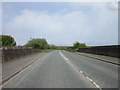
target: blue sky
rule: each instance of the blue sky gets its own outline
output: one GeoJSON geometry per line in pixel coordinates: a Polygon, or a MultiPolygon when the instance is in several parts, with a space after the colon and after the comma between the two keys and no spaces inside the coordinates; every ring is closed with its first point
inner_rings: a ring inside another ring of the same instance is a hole
{"type": "Polygon", "coordinates": [[[118,12],[117,3],[105,3],[99,2],[95,3],[91,2],[90,3],[84,2],[80,3],[76,3],[70,2],[72,3],[58,2],[54,2],[56,3],[50,2],[8,2],[4,3],[2,3],[2,11],[3,9],[2,15],[3,23],[2,21],[3,27],[1,28],[3,28],[2,32],[3,34],[12,35],[15,39],[16,40],[18,45],[24,45],[31,38],[29,37],[36,38],[45,38],[50,44],[61,45],[66,45],[71,46],[74,42],[78,41],[82,43],[85,43],[90,46],[93,45],[107,45],[118,44],[118,12]]]}

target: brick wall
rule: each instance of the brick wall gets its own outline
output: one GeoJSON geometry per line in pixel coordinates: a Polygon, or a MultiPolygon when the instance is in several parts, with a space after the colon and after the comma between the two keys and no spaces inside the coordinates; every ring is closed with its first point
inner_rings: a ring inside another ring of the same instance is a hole
{"type": "Polygon", "coordinates": [[[2,62],[10,60],[21,57],[27,55],[37,52],[40,52],[42,50],[38,49],[33,49],[30,47],[2,47],[0,50],[2,50],[2,55],[1,53],[2,58],[2,62]]]}
{"type": "Polygon", "coordinates": [[[120,45],[114,45],[110,46],[99,46],[88,48],[82,48],[77,51],[82,52],[83,52],[96,54],[109,56],[116,57],[120,57],[120,53],[119,53],[118,49],[120,49],[120,45]]]}

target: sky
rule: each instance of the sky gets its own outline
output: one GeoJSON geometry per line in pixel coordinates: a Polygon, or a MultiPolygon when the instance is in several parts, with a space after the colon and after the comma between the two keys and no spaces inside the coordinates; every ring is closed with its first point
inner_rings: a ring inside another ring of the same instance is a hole
{"type": "Polygon", "coordinates": [[[3,2],[2,5],[2,34],[9,35],[13,36],[15,39],[17,43],[17,45],[22,45],[26,44],[29,39],[30,41],[30,38],[45,38],[48,42],[49,44],[53,44],[59,46],[70,46],[74,43],[78,41],[78,42],[87,44],[89,46],[115,45],[118,44],[118,3],[110,2],[3,2]]]}

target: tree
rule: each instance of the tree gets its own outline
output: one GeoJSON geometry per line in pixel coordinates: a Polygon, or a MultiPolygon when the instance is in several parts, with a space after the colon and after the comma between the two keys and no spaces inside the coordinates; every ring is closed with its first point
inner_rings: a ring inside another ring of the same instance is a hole
{"type": "Polygon", "coordinates": [[[49,45],[50,48],[48,49],[56,49],[58,48],[54,45],[53,44],[49,45]]]}
{"type": "Polygon", "coordinates": [[[41,38],[43,39],[39,38],[34,39],[30,40],[27,42],[28,43],[23,46],[30,47],[40,49],[45,49],[49,48],[49,46],[46,40],[47,39],[41,38]]]}
{"type": "Polygon", "coordinates": [[[75,44],[74,42],[73,48],[76,49],[82,48],[86,48],[87,46],[83,43],[76,42],[75,44]]]}
{"type": "Polygon", "coordinates": [[[0,35],[0,46],[15,46],[16,44],[16,42],[12,36],[8,35],[0,35]]]}

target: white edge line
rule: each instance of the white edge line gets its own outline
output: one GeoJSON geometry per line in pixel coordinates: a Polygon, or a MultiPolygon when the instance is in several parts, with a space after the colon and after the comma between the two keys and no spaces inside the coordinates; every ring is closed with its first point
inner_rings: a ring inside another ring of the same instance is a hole
{"type": "MultiPolygon", "coordinates": [[[[32,67],[30,66],[36,63],[40,60],[42,59],[39,59],[37,60],[27,67],[14,76],[7,81],[3,84],[2,83],[2,88],[5,86],[12,80],[23,72],[30,67],[32,67]]],[[[35,68],[35,67],[34,66],[34,68],[35,68]]]]}

